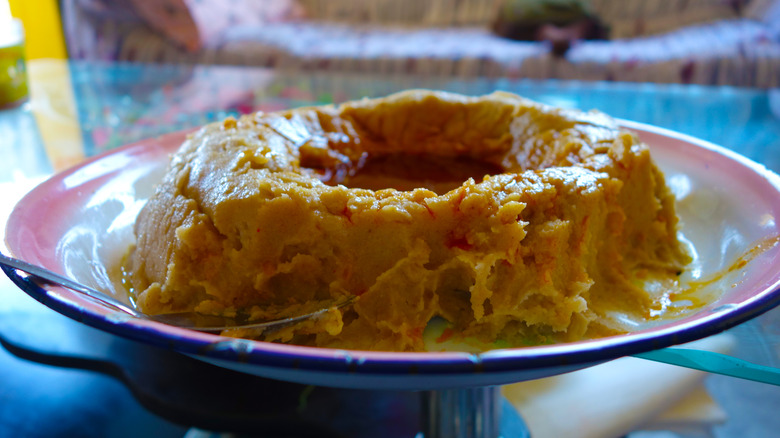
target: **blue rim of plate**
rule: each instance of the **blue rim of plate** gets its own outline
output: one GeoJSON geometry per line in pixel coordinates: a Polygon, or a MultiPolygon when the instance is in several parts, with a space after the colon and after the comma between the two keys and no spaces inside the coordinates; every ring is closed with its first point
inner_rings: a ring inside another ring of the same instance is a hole
{"type": "MultiPolygon", "coordinates": [[[[747,299],[701,311],[696,318],[637,332],[598,339],[551,345],[490,350],[483,353],[443,352],[380,352],[331,349],[280,344],[230,338],[168,327],[158,323],[146,322],[140,326],[134,318],[118,318],[114,315],[92,311],[77,301],[86,299],[79,296],[74,302],[72,292],[58,287],[42,287],[13,269],[3,267],[4,272],[23,291],[46,306],[74,320],[116,335],[186,354],[231,363],[253,365],[297,371],[380,377],[429,376],[462,376],[479,374],[485,376],[481,384],[497,384],[512,383],[508,376],[516,376],[518,372],[551,368],[575,368],[688,342],[714,335],[754,318],[780,304],[780,276],[773,277],[773,283],[747,299]]],[[[640,123],[620,120],[622,126],[675,138],[712,151],[740,164],[767,180],[780,191],[780,177],[759,164],[722,147],[672,131],[640,123]]],[[[77,167],[62,173],[71,172],[121,150],[142,146],[145,142],[141,141],[94,156],[77,167]]],[[[169,136],[183,135],[175,132],[169,136]]]]}
{"type": "Polygon", "coordinates": [[[719,333],[758,316],[780,304],[780,283],[734,313],[727,309],[716,310],[708,317],[682,327],[654,331],[645,335],[626,335],[586,341],[591,348],[580,350],[571,348],[578,342],[548,346],[499,349],[476,354],[466,353],[386,353],[393,358],[373,358],[374,352],[323,349],[315,347],[293,346],[294,354],[270,351],[266,348],[255,348],[255,344],[269,343],[215,336],[214,341],[201,341],[188,336],[175,336],[151,327],[139,327],[95,313],[61,299],[11,268],[1,267],[7,276],[21,289],[46,306],[74,320],[119,336],[187,354],[240,363],[324,372],[361,373],[380,375],[400,375],[496,373],[551,367],[586,365],[689,342],[719,333]],[[324,351],[334,351],[335,353],[319,354],[324,351]]]}

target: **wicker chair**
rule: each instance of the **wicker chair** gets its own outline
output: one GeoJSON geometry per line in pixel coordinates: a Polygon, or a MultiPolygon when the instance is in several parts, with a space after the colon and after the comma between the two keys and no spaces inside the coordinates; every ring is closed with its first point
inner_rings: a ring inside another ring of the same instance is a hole
{"type": "MultiPolygon", "coordinates": [[[[176,37],[169,25],[143,11],[143,0],[62,0],[63,17],[70,56],[75,58],[125,61],[269,66],[282,69],[342,71],[410,75],[443,75],[461,78],[486,77],[516,77],[702,84],[770,88],[780,87],[780,0],[628,0],[621,2],[591,0],[593,10],[611,29],[609,41],[576,41],[563,57],[555,56],[545,41],[515,41],[498,36],[489,29],[503,0],[286,0],[287,9],[281,11],[279,1],[229,0],[226,7],[191,12],[193,25],[203,24],[197,44],[176,37]],[[202,30],[220,14],[232,14],[223,28],[202,30]],[[275,6],[272,14],[256,8],[263,4],[275,6]],[[241,12],[248,1],[253,3],[253,13],[241,12]]],[[[201,7],[218,2],[177,0],[178,6],[201,7]]]]}

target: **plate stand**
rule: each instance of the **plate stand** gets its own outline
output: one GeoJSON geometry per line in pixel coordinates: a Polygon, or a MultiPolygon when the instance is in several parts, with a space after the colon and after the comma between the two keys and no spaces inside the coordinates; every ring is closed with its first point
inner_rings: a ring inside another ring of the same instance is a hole
{"type": "Polygon", "coordinates": [[[423,434],[425,438],[498,438],[500,434],[501,404],[500,387],[474,387],[468,388],[425,391],[422,396],[422,422],[423,434]]]}

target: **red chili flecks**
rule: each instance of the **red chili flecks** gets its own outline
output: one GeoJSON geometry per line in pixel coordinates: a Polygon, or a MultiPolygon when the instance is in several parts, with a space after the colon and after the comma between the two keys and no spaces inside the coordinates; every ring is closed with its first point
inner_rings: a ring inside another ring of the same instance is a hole
{"type": "Polygon", "coordinates": [[[473,245],[468,242],[465,237],[453,237],[445,244],[450,248],[457,248],[468,251],[472,249],[473,245]]]}
{"type": "Polygon", "coordinates": [[[352,213],[348,206],[345,206],[341,213],[344,216],[351,222],[352,222],[351,217],[352,217],[352,213]]]}
{"type": "Polygon", "coordinates": [[[436,340],[437,343],[441,343],[445,342],[453,337],[455,333],[451,328],[445,328],[442,333],[436,340]]]}
{"type": "Polygon", "coordinates": [[[421,339],[423,334],[424,328],[425,327],[417,327],[408,331],[408,336],[413,339],[421,339]]]}
{"type": "Polygon", "coordinates": [[[427,210],[430,215],[435,218],[436,216],[432,209],[428,206],[427,202],[422,202],[423,205],[427,210]]]}

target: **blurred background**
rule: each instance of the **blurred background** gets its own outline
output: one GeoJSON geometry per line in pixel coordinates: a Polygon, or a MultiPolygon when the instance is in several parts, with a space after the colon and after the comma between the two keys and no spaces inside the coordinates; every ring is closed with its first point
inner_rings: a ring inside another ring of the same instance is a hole
{"type": "Polygon", "coordinates": [[[758,104],[780,113],[780,0],[155,0],[0,0],[0,60],[6,68],[0,68],[0,104],[21,103],[32,95],[31,109],[39,126],[59,122],[57,135],[41,129],[45,144],[60,143],[47,149],[58,169],[92,153],[164,132],[196,126],[228,115],[314,103],[330,103],[361,96],[378,96],[412,86],[428,86],[473,94],[508,88],[551,104],[589,109],[598,108],[612,115],[671,128],[730,147],[740,145],[747,156],[755,158],[754,150],[780,136],[778,130],[757,128],[751,118],[758,104]],[[662,97],[673,88],[698,96],[684,105],[662,97]],[[565,97],[546,91],[588,84],[565,97]],[[613,97],[596,90],[600,83],[623,90],[613,97]],[[728,100],[732,89],[755,94],[749,99],[728,100]],[[637,93],[654,96],[659,102],[630,98],[637,93]],[[723,128],[730,120],[746,128],[737,131],[723,128]],[[724,96],[730,107],[713,104],[724,96]]]}
{"type": "Polygon", "coordinates": [[[65,55],[73,59],[116,61],[260,66],[310,71],[443,75],[462,78],[481,77],[512,77],[698,84],[768,88],[780,86],[780,6],[769,0],[326,0],[11,0],[12,11],[28,26],[28,48],[30,58],[65,55]]]}

